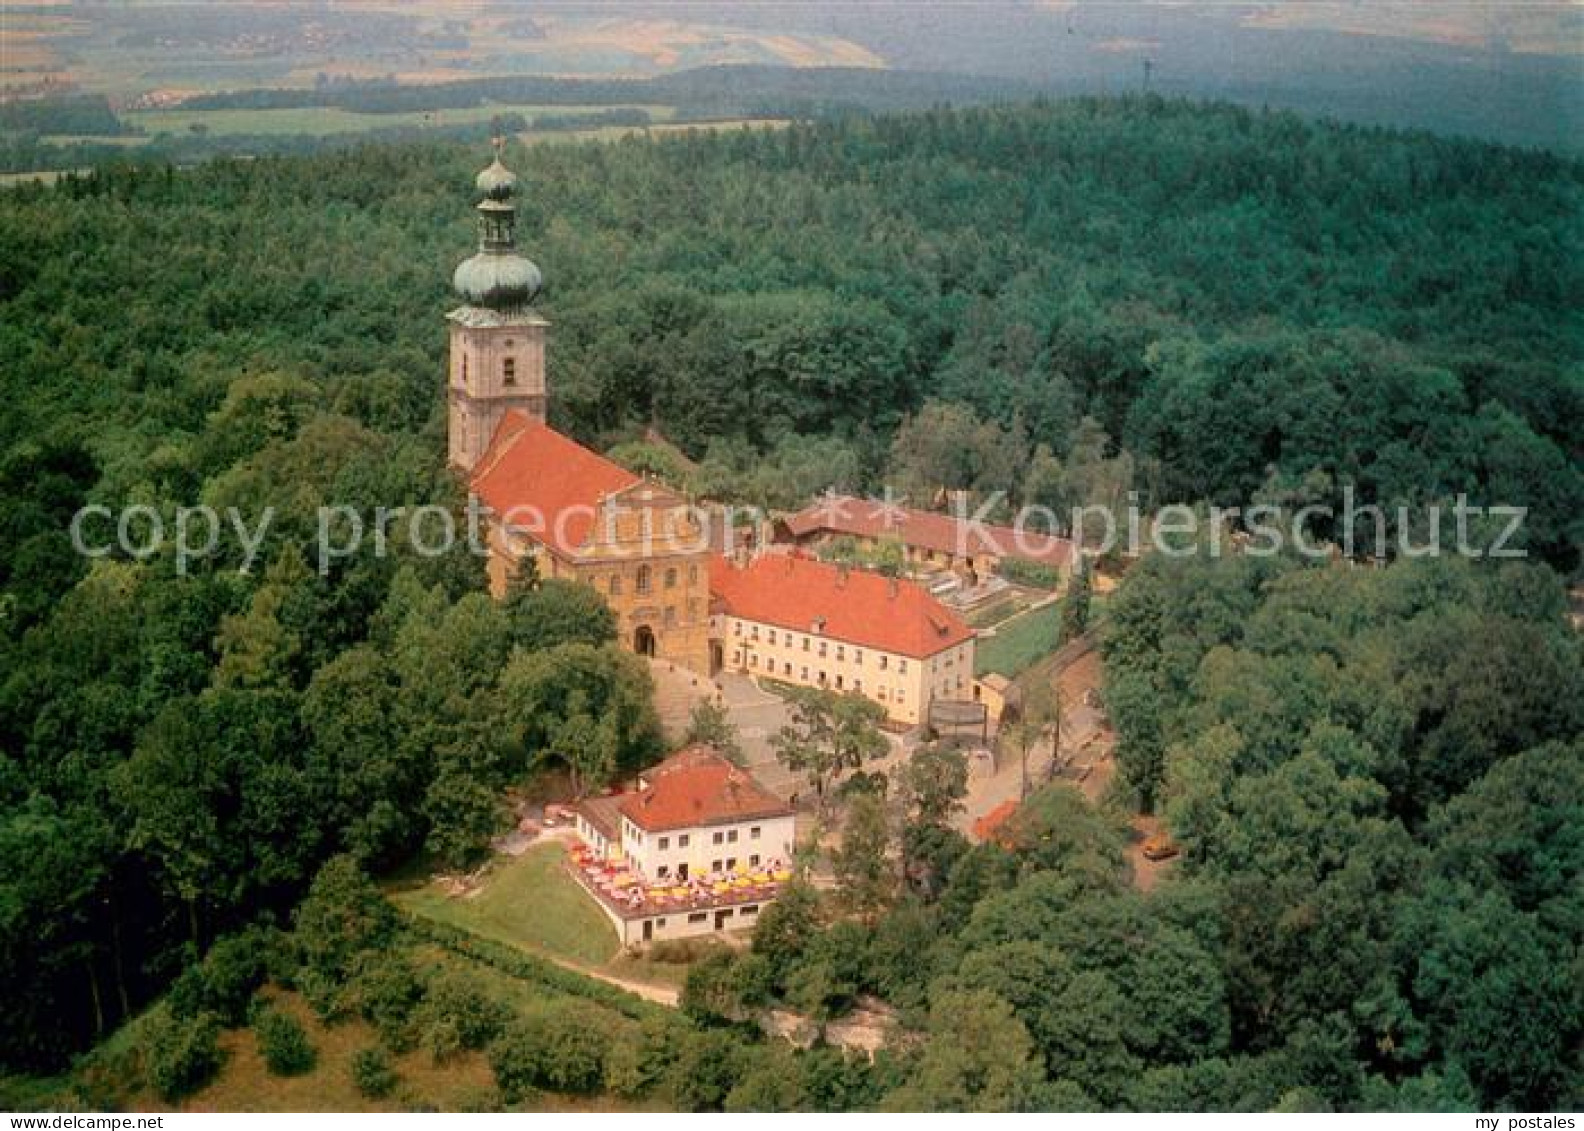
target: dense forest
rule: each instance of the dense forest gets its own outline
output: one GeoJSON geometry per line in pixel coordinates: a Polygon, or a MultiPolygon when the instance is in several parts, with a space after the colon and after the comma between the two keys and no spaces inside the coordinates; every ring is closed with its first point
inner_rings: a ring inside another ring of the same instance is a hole
{"type": "MultiPolygon", "coordinates": [[[[901,832],[910,872],[937,879],[885,894],[870,926],[840,920],[821,931],[811,901],[787,900],[759,927],[752,954],[722,961],[690,982],[695,1010],[716,1021],[742,1017],[769,1000],[828,1012],[869,991],[911,1012],[924,1037],[917,1049],[870,1072],[862,1102],[913,1110],[1367,1110],[1572,1109],[1584,1096],[1579,817],[1584,807],[1584,668],[1555,577],[1541,566],[1484,572],[1461,561],[1406,561],[1384,569],[1346,570],[1273,559],[1174,559],[1150,556],[1118,593],[1106,637],[1107,695],[1122,733],[1124,782],[1163,804],[1186,855],[1179,876],[1145,894],[1130,886],[1121,828],[1065,784],[1037,791],[993,841],[972,847],[916,810],[901,832]]],[[[746,1108],[820,1105],[819,1090],[796,1066],[764,1067],[729,1100],[746,1108]]]]}
{"type": "MultiPolygon", "coordinates": [[[[587,442],[650,458],[635,441],[653,424],[694,461],[687,486],[704,495],[789,505],[824,487],[951,486],[1064,508],[1137,490],[1146,503],[1337,503],[1343,489],[1414,515],[1454,497],[1529,507],[1524,544],[1546,563],[1496,568],[1419,561],[1356,571],[1245,559],[1145,563],[1117,597],[1107,652],[1129,801],[1162,808],[1187,848],[1184,879],[1145,897],[1129,888],[1117,830],[1057,787],[1041,794],[1008,846],[967,849],[922,810],[907,837],[938,881],[882,893],[856,918],[809,936],[817,901],[787,900],[748,960],[706,968],[690,988],[691,1041],[733,1061],[736,1083],[684,1106],[1320,1106],[1578,1103],[1579,940],[1580,662],[1556,575],[1578,569],[1584,426],[1580,255],[1584,165],[1543,154],[1148,98],[887,116],[760,132],[534,148],[511,157],[524,179],[523,244],[547,274],[554,422],[587,442]],[[866,1066],[760,1045],[735,1028],[744,1011],[771,999],[834,1012],[866,989],[902,1007],[927,1036],[916,1051],[866,1066]]],[[[420,851],[465,861],[496,828],[499,789],[580,755],[604,775],[652,756],[659,742],[644,680],[581,591],[546,583],[490,603],[477,559],[361,553],[314,570],[314,508],[462,502],[444,470],[440,381],[449,270],[469,250],[476,147],[415,144],[177,169],[130,164],[0,194],[0,485],[0,750],[0,1062],[54,1068],[146,1004],[219,940],[258,923],[282,925],[328,859],[381,871],[420,851]],[[198,505],[279,510],[261,560],[245,573],[233,548],[179,577],[170,552],[86,562],[71,549],[66,523],[82,504],[198,505]]]]}

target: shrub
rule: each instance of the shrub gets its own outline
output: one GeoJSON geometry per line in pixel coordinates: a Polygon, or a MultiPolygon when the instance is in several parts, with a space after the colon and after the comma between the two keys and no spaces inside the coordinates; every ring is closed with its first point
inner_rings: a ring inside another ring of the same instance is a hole
{"type": "Polygon", "coordinates": [[[683,965],[691,964],[712,956],[716,953],[730,949],[726,944],[712,937],[663,940],[653,943],[648,952],[649,959],[657,963],[683,965]]]}
{"type": "Polygon", "coordinates": [[[508,1103],[518,1103],[536,1088],[573,1093],[591,1093],[599,1090],[604,1083],[604,1052],[611,1036],[610,1027],[600,1018],[588,1015],[587,1007],[574,1003],[559,1003],[531,1008],[501,1034],[489,1052],[497,1083],[508,1103]]]}
{"type": "Polygon", "coordinates": [[[415,1021],[423,1035],[424,1045],[439,1059],[461,1049],[481,1049],[498,1036],[511,1016],[510,1008],[491,997],[477,978],[460,971],[446,971],[432,980],[416,1013],[415,1021]]]}
{"type": "Polygon", "coordinates": [[[419,1026],[418,1039],[421,1046],[428,1053],[435,1064],[443,1064],[462,1052],[464,1047],[459,1027],[455,1019],[448,1017],[434,1017],[419,1026]]]}
{"type": "Polygon", "coordinates": [[[352,971],[359,951],[382,948],[391,941],[398,922],[395,912],[354,859],[345,855],[331,859],[317,874],[304,901],[296,911],[294,939],[307,968],[337,983],[344,982],[352,971]]]}
{"type": "Polygon", "coordinates": [[[721,1111],[726,1097],[745,1072],[751,1046],[744,1043],[740,1035],[725,1029],[710,1028],[680,1032],[675,1051],[675,1058],[668,1067],[666,1081],[674,1105],[684,1111],[721,1111]]]}
{"type": "Polygon", "coordinates": [[[294,1017],[275,1009],[264,1009],[254,1018],[253,1027],[260,1049],[270,1073],[279,1076],[300,1075],[312,1069],[316,1061],[316,1054],[300,1022],[294,1017]]]}
{"type": "Polygon", "coordinates": [[[399,1080],[386,1052],[377,1046],[360,1050],[352,1058],[352,1076],[354,1084],[362,1095],[371,1099],[380,1099],[390,1094],[395,1088],[399,1080]]]}
{"type": "Polygon", "coordinates": [[[411,961],[401,954],[369,952],[354,962],[354,975],[346,996],[353,1004],[358,1014],[375,1028],[383,1042],[398,1051],[411,1047],[413,1014],[426,993],[425,982],[411,961]]]}
{"type": "Polygon", "coordinates": [[[634,1098],[647,1092],[663,1078],[672,1062],[680,1031],[688,1026],[675,1014],[669,1012],[663,1015],[654,1015],[637,1024],[620,1024],[607,1047],[605,1067],[605,1087],[610,1093],[625,1098],[634,1098]]]}
{"type": "Polygon", "coordinates": [[[191,1018],[203,1012],[215,1013],[225,1024],[236,1025],[244,1021],[251,997],[268,978],[272,952],[280,948],[279,933],[266,928],[254,928],[217,941],[202,962],[185,970],[172,986],[168,998],[169,1010],[178,1017],[191,1018]]]}
{"type": "Polygon", "coordinates": [[[193,1017],[177,1017],[165,1012],[150,1020],[143,1039],[144,1064],[147,1081],[165,1101],[172,1102],[200,1088],[211,1079],[220,1066],[222,1058],[218,1046],[220,1019],[213,1014],[201,1013],[193,1017]]]}

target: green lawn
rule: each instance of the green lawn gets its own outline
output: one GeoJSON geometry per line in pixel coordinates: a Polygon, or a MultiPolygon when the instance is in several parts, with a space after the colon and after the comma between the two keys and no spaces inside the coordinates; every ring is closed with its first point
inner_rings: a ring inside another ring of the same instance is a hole
{"type": "Polygon", "coordinates": [[[1058,601],[1039,609],[1025,613],[1004,622],[998,627],[994,636],[980,638],[976,646],[976,675],[996,672],[1014,678],[1045,656],[1056,650],[1060,643],[1062,603],[1058,601]]]}
{"type": "Polygon", "coordinates": [[[588,965],[600,965],[612,959],[619,950],[617,936],[606,916],[562,868],[563,847],[555,842],[533,847],[521,856],[495,864],[479,891],[467,897],[450,896],[433,884],[392,894],[393,901],[407,910],[497,941],[588,965]]]}

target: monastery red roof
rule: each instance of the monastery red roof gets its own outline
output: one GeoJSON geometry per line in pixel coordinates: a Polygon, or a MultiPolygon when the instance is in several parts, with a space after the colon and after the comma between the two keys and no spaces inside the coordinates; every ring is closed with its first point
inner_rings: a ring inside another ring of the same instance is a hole
{"type": "Polygon", "coordinates": [[[785,520],[788,529],[796,539],[822,531],[874,539],[889,537],[908,545],[958,557],[968,554],[1027,560],[1062,569],[1070,568],[1073,557],[1072,542],[1031,530],[1020,532],[1010,527],[960,519],[951,515],[908,508],[882,501],[835,495],[822,498],[785,520]]]}
{"type": "Polygon", "coordinates": [[[792,815],[792,808],[758,784],[753,777],[707,745],[696,744],[674,754],[641,775],[642,789],[620,797],[620,811],[647,833],[792,815]]]}
{"type": "Polygon", "coordinates": [[[639,477],[518,410],[504,415],[486,452],[475,467],[470,488],[503,522],[524,528],[540,542],[561,553],[570,553],[584,544],[594,524],[596,508],[602,498],[641,481],[639,477]]]}
{"type": "Polygon", "coordinates": [[[765,554],[740,567],[717,555],[711,563],[711,591],[727,613],[741,618],[905,656],[924,658],[973,638],[973,630],[920,586],[864,570],[839,567],[795,554],[765,554]]]}

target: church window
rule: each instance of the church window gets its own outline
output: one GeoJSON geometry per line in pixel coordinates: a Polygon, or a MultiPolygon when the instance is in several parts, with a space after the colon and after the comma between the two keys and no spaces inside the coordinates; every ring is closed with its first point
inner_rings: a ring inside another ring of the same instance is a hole
{"type": "Polygon", "coordinates": [[[688,579],[690,584],[696,584],[698,580],[698,567],[696,563],[690,565],[688,571],[688,579]]]}
{"type": "Polygon", "coordinates": [[[664,578],[665,588],[670,589],[675,587],[677,583],[677,572],[675,568],[668,568],[665,572],[664,578]]]}
{"type": "Polygon", "coordinates": [[[620,574],[614,574],[609,578],[608,589],[609,593],[613,595],[619,595],[622,590],[622,579],[620,574]]]}
{"type": "Polygon", "coordinates": [[[515,385],[516,381],[516,359],[508,357],[503,361],[503,380],[506,385],[515,385]]]}
{"type": "Polygon", "coordinates": [[[637,570],[636,591],[640,594],[646,594],[650,592],[651,588],[651,567],[647,565],[641,565],[637,570]]]}
{"type": "Polygon", "coordinates": [[[461,377],[464,384],[466,384],[469,378],[469,374],[468,355],[464,352],[461,357],[461,377]]]}

